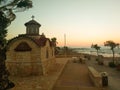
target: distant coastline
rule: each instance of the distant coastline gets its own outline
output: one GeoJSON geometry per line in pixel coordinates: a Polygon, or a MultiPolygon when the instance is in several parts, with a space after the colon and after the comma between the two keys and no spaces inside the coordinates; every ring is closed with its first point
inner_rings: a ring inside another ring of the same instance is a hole
{"type": "MultiPolygon", "coordinates": [[[[97,55],[96,52],[96,50],[92,48],[73,48],[73,51],[76,51],[78,53],[88,54],[93,55],[97,55]]],[[[103,55],[105,57],[112,57],[112,51],[108,48],[101,48],[100,52],[99,50],[99,55],[103,55]]],[[[116,47],[115,52],[115,57],[120,57],[120,49],[117,49],[116,47]]]]}

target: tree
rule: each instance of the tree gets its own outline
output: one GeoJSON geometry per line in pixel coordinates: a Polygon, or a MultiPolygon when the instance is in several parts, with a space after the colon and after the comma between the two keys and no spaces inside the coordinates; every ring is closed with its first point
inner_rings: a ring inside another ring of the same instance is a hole
{"type": "Polygon", "coordinates": [[[54,46],[56,47],[57,43],[57,39],[54,37],[52,38],[51,39],[51,40],[54,46]]]}
{"type": "Polygon", "coordinates": [[[26,11],[24,10],[28,9],[32,7],[32,1],[30,0],[0,0],[0,13],[1,11],[3,15],[4,13],[4,17],[10,20],[9,21],[9,22],[13,21],[16,17],[17,16],[13,13],[15,12],[26,11]]]}
{"type": "Polygon", "coordinates": [[[106,41],[104,44],[104,46],[109,46],[112,52],[113,56],[113,64],[115,62],[114,57],[115,57],[114,54],[115,54],[114,47],[115,49],[118,45],[119,47],[119,44],[114,42],[115,41],[108,40],[110,41],[106,41]]]}
{"type": "Polygon", "coordinates": [[[99,51],[101,47],[96,44],[92,44],[91,47],[92,48],[96,49],[97,51],[97,57],[98,55],[98,51],[99,51]]]}
{"type": "Polygon", "coordinates": [[[0,90],[8,90],[6,89],[11,88],[15,85],[8,79],[9,73],[6,69],[5,65],[6,53],[5,55],[6,51],[6,47],[7,39],[6,41],[7,32],[7,28],[16,17],[15,12],[26,11],[24,10],[28,9],[32,7],[32,1],[30,0],[0,0],[0,90]]]}
{"type": "Polygon", "coordinates": [[[58,41],[57,43],[57,39],[54,37],[52,38],[51,39],[53,46],[54,44],[55,50],[55,54],[58,54],[59,51],[57,47],[56,48],[58,41]]]}

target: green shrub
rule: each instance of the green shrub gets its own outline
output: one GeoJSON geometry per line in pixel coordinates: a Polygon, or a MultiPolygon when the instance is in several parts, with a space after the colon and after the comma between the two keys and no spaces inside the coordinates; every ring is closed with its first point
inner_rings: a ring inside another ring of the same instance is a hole
{"type": "Polygon", "coordinates": [[[109,62],[109,67],[113,67],[111,68],[116,67],[115,63],[113,62],[109,62]]]}
{"type": "Polygon", "coordinates": [[[96,58],[96,62],[97,61],[100,59],[96,58]]]}

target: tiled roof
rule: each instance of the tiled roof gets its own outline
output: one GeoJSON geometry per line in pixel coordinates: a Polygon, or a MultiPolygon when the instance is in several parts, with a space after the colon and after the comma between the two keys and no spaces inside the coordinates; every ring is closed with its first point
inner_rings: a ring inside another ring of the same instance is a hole
{"type": "Polygon", "coordinates": [[[50,41],[50,39],[43,36],[39,37],[41,38],[36,38],[30,37],[26,35],[21,35],[23,36],[19,36],[14,38],[10,40],[9,41],[7,46],[9,47],[11,43],[17,41],[18,39],[22,39],[23,38],[28,39],[32,41],[36,44],[41,47],[45,46],[47,39],[49,41],[50,45],[50,46],[54,46],[55,45],[51,42],[53,41],[50,41]]]}
{"type": "Polygon", "coordinates": [[[34,39],[34,41],[37,45],[41,46],[45,46],[47,39],[49,41],[50,45],[51,46],[55,45],[51,42],[53,41],[50,41],[50,39],[43,36],[42,36],[38,39],[34,39]]]}

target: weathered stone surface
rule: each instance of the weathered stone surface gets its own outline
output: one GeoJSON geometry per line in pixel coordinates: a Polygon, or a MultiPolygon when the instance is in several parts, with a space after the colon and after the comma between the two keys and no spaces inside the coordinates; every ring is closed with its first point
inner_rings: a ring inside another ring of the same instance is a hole
{"type": "Polygon", "coordinates": [[[88,69],[89,75],[93,83],[96,87],[102,87],[102,78],[99,72],[94,69],[94,68],[89,66],[88,69]]]}
{"type": "Polygon", "coordinates": [[[54,51],[54,47],[51,47],[49,41],[47,41],[45,46],[43,47],[38,47],[35,43],[30,40],[23,38],[21,39],[17,38],[19,39],[11,43],[6,54],[7,56],[6,65],[11,74],[11,75],[20,76],[38,75],[46,75],[49,71],[49,70],[53,65],[54,67],[55,61],[55,57],[53,53],[54,51]],[[21,51],[17,51],[13,50],[22,42],[26,42],[29,46],[31,49],[31,51],[24,51],[26,52],[21,51]],[[46,55],[47,54],[49,55],[46,55]]]}

